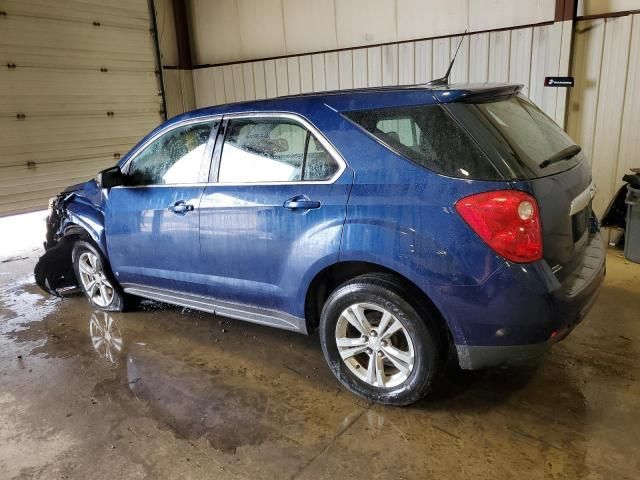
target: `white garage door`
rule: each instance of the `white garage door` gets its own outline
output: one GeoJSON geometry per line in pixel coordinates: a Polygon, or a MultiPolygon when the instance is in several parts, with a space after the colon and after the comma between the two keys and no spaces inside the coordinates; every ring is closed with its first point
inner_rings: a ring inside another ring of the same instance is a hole
{"type": "Polygon", "coordinates": [[[159,80],[156,75],[155,51],[147,0],[0,0],[0,216],[15,213],[46,208],[48,199],[66,186],[90,179],[99,170],[110,166],[145,134],[162,121],[162,105],[159,80]]]}

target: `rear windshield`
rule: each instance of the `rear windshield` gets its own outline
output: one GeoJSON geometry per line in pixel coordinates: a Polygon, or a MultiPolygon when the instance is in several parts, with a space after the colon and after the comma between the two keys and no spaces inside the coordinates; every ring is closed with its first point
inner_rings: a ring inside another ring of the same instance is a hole
{"type": "Polygon", "coordinates": [[[345,116],[373,135],[389,148],[417,164],[439,173],[454,177],[493,180],[503,179],[501,174],[474,141],[440,105],[415,106],[344,112],[345,116]]]}
{"type": "Polygon", "coordinates": [[[531,102],[520,94],[482,103],[458,103],[448,104],[447,108],[469,131],[480,143],[507,179],[527,179],[551,175],[570,169],[583,159],[583,154],[579,153],[570,137],[552,120],[531,102]]]}

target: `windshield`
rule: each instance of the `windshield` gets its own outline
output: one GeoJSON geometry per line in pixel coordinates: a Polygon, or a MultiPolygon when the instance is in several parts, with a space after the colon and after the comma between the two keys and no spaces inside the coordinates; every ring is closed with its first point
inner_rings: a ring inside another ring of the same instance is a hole
{"type": "Polygon", "coordinates": [[[469,128],[475,138],[481,139],[494,162],[508,179],[527,179],[555,174],[570,169],[582,160],[583,156],[571,138],[554,122],[532,103],[520,94],[483,103],[467,104],[450,104],[449,108],[456,117],[469,128]]]}

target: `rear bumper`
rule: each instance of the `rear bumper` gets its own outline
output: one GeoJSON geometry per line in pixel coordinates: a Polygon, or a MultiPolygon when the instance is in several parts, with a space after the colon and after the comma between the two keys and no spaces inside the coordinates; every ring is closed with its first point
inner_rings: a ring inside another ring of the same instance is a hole
{"type": "Polygon", "coordinates": [[[488,346],[456,345],[456,349],[460,368],[468,370],[473,370],[495,366],[514,366],[521,365],[537,361],[544,356],[551,346],[551,342],[543,342],[538,344],[526,345],[498,346],[488,346]]]}
{"type": "Polygon", "coordinates": [[[452,295],[458,296],[457,305],[451,305],[451,315],[446,315],[447,309],[443,310],[448,321],[452,320],[457,328],[454,334],[454,341],[458,356],[460,367],[464,369],[476,369],[493,366],[522,364],[535,360],[544,355],[552,345],[566,337],[585,317],[595,302],[603,283],[606,271],[605,259],[606,251],[602,236],[598,232],[591,235],[579,267],[560,283],[545,261],[532,265],[508,264],[488,280],[484,285],[459,292],[454,289],[447,290],[445,300],[452,295]]]}

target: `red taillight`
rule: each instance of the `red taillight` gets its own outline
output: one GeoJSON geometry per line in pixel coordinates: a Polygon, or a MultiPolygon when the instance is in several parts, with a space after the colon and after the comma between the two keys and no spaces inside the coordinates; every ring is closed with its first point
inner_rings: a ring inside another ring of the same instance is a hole
{"type": "Polygon", "coordinates": [[[511,262],[523,263],[533,262],[542,259],[542,236],[539,211],[535,198],[525,192],[514,190],[498,190],[472,195],[458,201],[455,205],[457,211],[469,225],[492,249],[511,262]]]}

